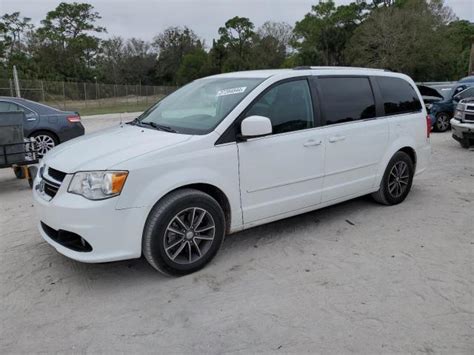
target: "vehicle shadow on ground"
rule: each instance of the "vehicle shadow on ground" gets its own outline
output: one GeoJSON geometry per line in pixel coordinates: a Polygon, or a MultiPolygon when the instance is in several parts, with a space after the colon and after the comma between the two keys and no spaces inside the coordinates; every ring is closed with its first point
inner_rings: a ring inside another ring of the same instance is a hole
{"type": "MultiPolygon", "coordinates": [[[[356,222],[351,220],[347,216],[356,211],[375,209],[380,208],[379,204],[375,203],[368,195],[359,198],[293,217],[260,226],[230,235],[226,239],[222,248],[215,259],[202,270],[190,276],[182,277],[198,277],[200,273],[212,274],[216,272],[224,272],[227,268],[226,260],[230,258],[245,259],[245,254],[257,248],[275,247],[270,245],[281,243],[285,246],[290,237],[294,242],[295,235],[309,233],[316,238],[327,239],[335,235],[318,234],[318,230],[327,230],[329,224],[340,223],[344,227],[350,228],[356,226],[356,222]]],[[[92,280],[118,287],[126,285],[137,285],[152,282],[164,282],[175,280],[175,278],[162,275],[151,267],[144,258],[125,261],[96,264],[86,264],[70,260],[59,254],[50,257],[55,260],[56,273],[63,273],[60,269],[65,263],[69,264],[69,277],[85,277],[92,280]]],[[[417,191],[413,188],[412,195],[416,195],[417,191]]],[[[56,253],[52,249],[50,253],[56,253]]]]}

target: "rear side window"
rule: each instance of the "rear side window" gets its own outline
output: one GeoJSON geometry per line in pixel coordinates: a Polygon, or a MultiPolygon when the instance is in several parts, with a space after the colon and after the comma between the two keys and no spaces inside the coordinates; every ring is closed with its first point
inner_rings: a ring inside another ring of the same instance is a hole
{"type": "Polygon", "coordinates": [[[0,112],[9,112],[18,111],[17,105],[15,105],[11,103],[3,101],[0,101],[0,112]]]}
{"type": "Polygon", "coordinates": [[[381,91],[385,113],[385,115],[393,115],[417,112],[421,111],[422,107],[421,103],[413,87],[406,81],[400,78],[386,77],[377,77],[376,79],[381,91]]]}
{"type": "Polygon", "coordinates": [[[320,91],[321,101],[324,108],[326,125],[330,125],[339,123],[355,121],[363,119],[367,119],[376,117],[375,101],[371,86],[368,78],[364,77],[321,77],[317,80],[320,91]]]}

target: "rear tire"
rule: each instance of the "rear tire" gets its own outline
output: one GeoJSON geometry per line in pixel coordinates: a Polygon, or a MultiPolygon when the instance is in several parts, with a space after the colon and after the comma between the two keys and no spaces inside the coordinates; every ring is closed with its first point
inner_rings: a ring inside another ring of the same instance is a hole
{"type": "Polygon", "coordinates": [[[378,203],[386,205],[394,205],[403,202],[410,191],[412,184],[414,173],[414,164],[409,155],[399,150],[390,160],[384,173],[379,190],[371,195],[378,203]]]}
{"type": "Polygon", "coordinates": [[[35,138],[37,147],[38,147],[38,157],[40,158],[44,157],[44,155],[57,145],[59,144],[58,138],[53,134],[49,132],[45,131],[38,131],[33,133],[30,137],[31,137],[35,138]]]}
{"type": "Polygon", "coordinates": [[[202,268],[213,259],[219,250],[224,240],[225,230],[225,219],[223,210],[214,198],[198,190],[192,189],[182,189],[171,193],[163,198],[151,211],[146,223],[143,236],[142,247],[143,254],[152,267],[161,272],[168,275],[183,275],[192,273],[202,268]]]}
{"type": "Polygon", "coordinates": [[[450,129],[450,115],[449,117],[448,113],[442,112],[436,115],[436,121],[434,127],[434,129],[438,132],[444,132],[450,129]]]}

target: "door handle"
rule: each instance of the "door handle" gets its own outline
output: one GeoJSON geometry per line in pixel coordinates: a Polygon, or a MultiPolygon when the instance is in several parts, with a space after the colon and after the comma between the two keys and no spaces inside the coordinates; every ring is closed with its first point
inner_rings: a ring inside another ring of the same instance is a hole
{"type": "Polygon", "coordinates": [[[321,140],[317,141],[312,139],[304,143],[304,147],[307,147],[318,146],[322,144],[322,141],[321,140]]]}
{"type": "Polygon", "coordinates": [[[334,143],[336,142],[345,140],[346,138],[345,136],[341,136],[337,135],[339,136],[333,136],[328,139],[330,143],[334,143]]]}

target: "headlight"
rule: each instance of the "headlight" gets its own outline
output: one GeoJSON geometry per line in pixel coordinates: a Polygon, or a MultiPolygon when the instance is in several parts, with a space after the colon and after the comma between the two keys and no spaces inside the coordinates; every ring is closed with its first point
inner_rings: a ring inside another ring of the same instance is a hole
{"type": "Polygon", "coordinates": [[[456,110],[454,115],[454,119],[455,118],[459,120],[461,120],[462,116],[462,112],[460,110],[456,110]]]}
{"type": "Polygon", "coordinates": [[[80,195],[91,200],[100,200],[110,198],[119,195],[122,190],[128,175],[128,171],[90,171],[88,172],[81,172],[75,173],[68,188],[68,192],[80,195]]]}

